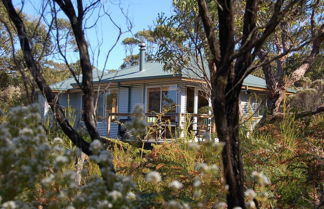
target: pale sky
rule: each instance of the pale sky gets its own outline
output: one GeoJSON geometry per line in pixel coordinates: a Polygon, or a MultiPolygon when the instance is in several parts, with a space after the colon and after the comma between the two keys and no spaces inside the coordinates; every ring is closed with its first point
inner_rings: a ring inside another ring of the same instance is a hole
{"type": "MultiPolygon", "coordinates": [[[[141,30],[146,29],[153,25],[159,13],[165,13],[168,17],[172,12],[172,0],[102,0],[105,4],[105,9],[111,16],[117,25],[121,26],[122,31],[127,31],[126,23],[126,19],[122,14],[120,7],[131,21],[133,26],[131,32],[122,35],[115,47],[111,52],[106,66],[104,67],[105,60],[107,52],[109,51],[115,42],[118,35],[117,29],[106,16],[100,21],[98,21],[96,27],[86,31],[86,36],[89,42],[90,47],[90,54],[92,54],[93,60],[93,65],[97,67],[101,70],[106,69],[118,69],[122,63],[125,56],[125,49],[121,43],[124,38],[129,37],[141,30]],[[101,47],[97,47],[99,42],[101,47]]],[[[23,12],[30,16],[39,17],[41,5],[49,1],[41,0],[27,0],[25,2],[23,12]]],[[[95,22],[98,13],[96,13],[87,16],[91,17],[86,21],[88,26],[95,22]]],[[[75,61],[79,59],[78,55],[70,52],[68,57],[71,62],[75,61]]],[[[14,1],[16,8],[21,8],[21,0],[14,1]]],[[[55,56],[53,59],[59,62],[63,62],[61,58],[55,56]]],[[[50,22],[51,16],[47,14],[48,22],[50,22]]],[[[134,54],[137,53],[138,49],[134,49],[134,54]]],[[[65,17],[62,12],[59,17],[65,17]]]]}
{"type": "MultiPolygon", "coordinates": [[[[172,11],[172,0],[120,0],[122,8],[128,15],[133,24],[132,33],[134,34],[138,31],[149,28],[149,26],[153,26],[154,22],[156,19],[159,13],[163,12],[167,15],[170,15],[172,11]]],[[[122,46],[121,42],[124,38],[132,36],[131,32],[123,35],[118,43],[110,55],[106,69],[116,69],[122,64],[125,53],[124,47],[122,46]]],[[[105,34],[107,34],[103,36],[106,37],[107,47],[102,47],[106,50],[111,47],[117,35],[116,31],[111,24],[103,24],[102,29],[105,34]]],[[[121,14],[117,5],[115,5],[111,10],[114,17],[116,21],[118,21],[120,25],[125,25],[125,18],[121,14]]],[[[98,66],[103,66],[104,59],[100,57],[98,66]]],[[[108,3],[114,3],[119,2],[119,0],[108,0],[108,3]]],[[[88,37],[95,42],[93,39],[92,32],[90,36],[88,33],[88,37]]],[[[133,53],[137,53],[137,49],[135,49],[133,53]]]]}

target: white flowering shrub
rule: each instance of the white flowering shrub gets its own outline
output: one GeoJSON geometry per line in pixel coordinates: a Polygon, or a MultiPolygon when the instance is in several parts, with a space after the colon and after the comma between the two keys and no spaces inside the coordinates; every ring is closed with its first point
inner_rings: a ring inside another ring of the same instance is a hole
{"type": "Polygon", "coordinates": [[[221,143],[215,143],[210,141],[201,143],[192,142],[188,143],[182,142],[166,143],[158,145],[154,145],[152,150],[145,154],[143,158],[137,158],[132,152],[119,149],[115,154],[115,163],[117,171],[121,172],[125,175],[131,175],[136,183],[138,190],[138,200],[136,201],[139,208],[211,208],[214,202],[225,201],[227,189],[222,178],[222,167],[220,159],[220,153],[224,145],[221,143]]]}
{"type": "Polygon", "coordinates": [[[103,178],[100,176],[91,176],[83,185],[79,186],[76,182],[76,173],[73,165],[75,160],[75,154],[62,146],[63,140],[59,138],[49,141],[40,122],[40,117],[36,106],[31,106],[27,107],[18,107],[11,110],[6,117],[7,121],[0,124],[0,208],[34,208],[38,207],[49,208],[120,208],[128,208],[132,201],[136,200],[136,195],[130,191],[135,187],[130,178],[114,175],[106,165],[112,161],[112,158],[106,150],[102,150],[101,144],[95,141],[91,144],[91,148],[95,155],[91,156],[92,160],[102,165],[101,170],[103,178]],[[112,185],[113,191],[107,191],[107,183],[112,185]],[[102,179],[108,179],[110,182],[105,181],[102,179]]]}
{"type": "MultiPolygon", "coordinates": [[[[81,186],[77,180],[75,149],[71,149],[61,138],[48,139],[40,122],[37,106],[13,108],[6,117],[7,121],[0,125],[0,209],[19,208],[47,208],[51,209],[66,208],[70,209],[111,208],[175,208],[179,209],[200,208],[227,208],[226,199],[228,188],[224,181],[221,158],[220,154],[225,144],[208,141],[199,143],[185,141],[155,145],[151,151],[143,151],[116,141],[113,154],[104,149],[100,141],[96,140],[91,143],[90,149],[94,154],[90,156],[83,169],[81,186]],[[112,172],[109,166],[113,161],[118,175],[112,172]],[[98,172],[90,172],[91,165],[97,166],[98,172]]],[[[246,208],[256,208],[256,199],[261,206],[269,206],[268,197],[272,198],[275,191],[267,192],[268,185],[272,186],[270,180],[261,172],[247,171],[252,174],[247,181],[248,188],[245,192],[246,208]]]]}

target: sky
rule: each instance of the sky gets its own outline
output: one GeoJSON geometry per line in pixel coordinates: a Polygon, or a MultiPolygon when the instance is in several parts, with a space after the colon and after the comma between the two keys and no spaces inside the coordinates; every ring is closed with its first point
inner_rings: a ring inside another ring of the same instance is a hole
{"type": "MultiPolygon", "coordinates": [[[[118,2],[122,3],[120,6],[127,15],[131,21],[133,26],[131,32],[123,34],[116,46],[112,51],[109,57],[107,64],[106,69],[118,69],[122,63],[125,56],[125,49],[121,42],[125,37],[130,37],[137,32],[144,29],[148,29],[150,26],[152,27],[159,13],[164,13],[169,16],[172,11],[172,0],[108,0],[107,3],[112,6],[110,10],[114,19],[119,25],[123,26],[123,31],[127,30],[125,26],[126,18],[122,14],[119,9],[118,2]]],[[[104,40],[104,45],[101,49],[105,51],[109,50],[115,41],[118,33],[111,23],[103,21],[101,28],[103,33],[104,40]]],[[[86,34],[92,44],[96,45],[96,39],[93,31],[86,34]]],[[[94,64],[100,68],[99,69],[103,67],[105,58],[104,53],[98,60],[98,64],[94,64]]],[[[134,55],[138,50],[136,47],[134,50],[134,55]]],[[[98,33],[98,30],[95,32],[98,33]]]]}
{"type": "MultiPolygon", "coordinates": [[[[119,26],[124,33],[120,37],[118,42],[116,42],[119,33],[117,29],[106,15],[98,21],[97,20],[98,14],[104,14],[98,10],[93,13],[88,13],[85,25],[89,26],[96,22],[95,26],[85,31],[89,46],[89,49],[93,65],[100,70],[119,69],[125,56],[125,49],[122,44],[122,40],[127,37],[130,37],[137,32],[144,29],[148,29],[153,26],[156,19],[159,13],[163,13],[167,16],[172,15],[172,0],[102,0],[105,6],[105,10],[111,17],[115,24],[119,26]],[[131,31],[127,32],[128,28],[126,23],[128,19],[124,16],[126,15],[132,24],[131,31]],[[109,54],[110,48],[116,43],[115,47],[114,47],[109,54]],[[109,53],[108,59],[106,62],[106,58],[108,53],[109,53]]],[[[23,12],[29,16],[36,18],[38,18],[42,7],[40,6],[48,1],[40,0],[28,0],[24,2],[23,12]]],[[[77,53],[69,52],[67,57],[70,62],[74,62],[80,59],[77,53]]],[[[55,55],[51,58],[58,62],[63,62],[63,59],[55,55]]],[[[21,8],[21,0],[14,1],[17,8],[21,8]]],[[[50,11],[48,11],[48,15],[44,14],[50,23],[51,18],[50,11]]],[[[57,17],[65,17],[62,11],[57,17]]],[[[138,53],[138,48],[135,48],[133,54],[138,53]]],[[[84,4],[87,6],[89,1],[84,0],[84,4]]]]}

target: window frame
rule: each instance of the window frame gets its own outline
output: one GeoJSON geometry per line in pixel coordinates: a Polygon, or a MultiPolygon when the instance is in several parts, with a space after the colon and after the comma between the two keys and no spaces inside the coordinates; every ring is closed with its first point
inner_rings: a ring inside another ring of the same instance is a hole
{"type": "MultiPolygon", "coordinates": [[[[159,91],[160,97],[159,112],[157,113],[161,113],[162,109],[162,92],[163,88],[170,88],[170,90],[174,90],[176,92],[176,96],[175,105],[179,105],[178,102],[178,89],[176,84],[172,84],[170,85],[157,85],[147,86],[145,90],[145,112],[148,113],[149,109],[149,89],[154,88],[158,88],[160,89],[159,91]]],[[[178,108],[176,106],[175,110],[175,114],[176,113],[178,112],[178,108]]]]}

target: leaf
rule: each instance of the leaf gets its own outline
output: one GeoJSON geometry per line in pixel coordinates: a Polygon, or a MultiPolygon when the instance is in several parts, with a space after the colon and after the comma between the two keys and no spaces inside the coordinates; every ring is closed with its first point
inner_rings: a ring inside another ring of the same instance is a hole
{"type": "Polygon", "coordinates": [[[158,170],[166,165],[162,163],[161,163],[156,166],[156,170],[158,170]]]}

